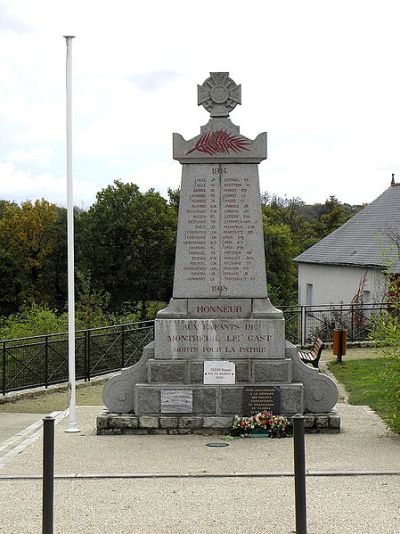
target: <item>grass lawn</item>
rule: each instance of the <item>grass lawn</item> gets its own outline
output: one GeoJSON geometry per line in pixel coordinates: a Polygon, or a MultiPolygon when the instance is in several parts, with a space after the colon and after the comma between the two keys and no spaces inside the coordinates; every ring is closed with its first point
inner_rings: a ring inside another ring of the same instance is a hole
{"type": "Polygon", "coordinates": [[[344,385],[349,394],[349,403],[356,405],[367,405],[385,419],[390,411],[388,404],[382,393],[383,393],[386,387],[383,380],[382,372],[389,364],[393,362],[392,358],[379,357],[381,358],[367,359],[348,360],[341,363],[334,361],[329,362],[328,366],[330,370],[335,376],[338,381],[344,385]]]}
{"type": "MultiPolygon", "coordinates": [[[[0,412],[29,413],[47,414],[56,411],[65,410],[68,406],[68,391],[51,391],[22,398],[16,401],[0,404],[0,412]]],[[[104,383],[100,384],[96,383],[92,385],[83,387],[77,387],[76,392],[76,404],[79,406],[103,406],[102,393],[104,383]]]]}

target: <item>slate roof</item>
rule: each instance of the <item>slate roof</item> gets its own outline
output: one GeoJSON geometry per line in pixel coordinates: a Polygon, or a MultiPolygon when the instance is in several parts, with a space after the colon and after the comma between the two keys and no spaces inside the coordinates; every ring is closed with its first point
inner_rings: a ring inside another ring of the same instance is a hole
{"type": "Polygon", "coordinates": [[[400,273],[400,257],[396,241],[400,249],[400,184],[392,183],[393,184],[375,200],[337,229],[294,259],[297,263],[329,264],[359,266],[380,268],[389,266],[393,272],[400,273]]]}

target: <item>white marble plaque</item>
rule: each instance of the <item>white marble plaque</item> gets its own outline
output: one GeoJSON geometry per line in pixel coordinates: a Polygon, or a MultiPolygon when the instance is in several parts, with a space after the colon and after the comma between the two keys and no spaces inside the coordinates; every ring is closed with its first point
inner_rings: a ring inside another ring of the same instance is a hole
{"type": "Polygon", "coordinates": [[[230,361],[225,361],[212,360],[204,362],[204,377],[203,384],[235,384],[235,363],[230,361]]]}
{"type": "Polygon", "coordinates": [[[217,298],[265,298],[267,294],[263,234],[261,220],[260,196],[258,178],[258,166],[254,164],[216,164],[207,164],[183,165],[177,240],[173,297],[178,298],[194,298],[198,297],[217,298]]]}
{"type": "Polygon", "coordinates": [[[167,389],[165,390],[161,390],[161,413],[193,413],[193,391],[188,389],[167,389]]]}

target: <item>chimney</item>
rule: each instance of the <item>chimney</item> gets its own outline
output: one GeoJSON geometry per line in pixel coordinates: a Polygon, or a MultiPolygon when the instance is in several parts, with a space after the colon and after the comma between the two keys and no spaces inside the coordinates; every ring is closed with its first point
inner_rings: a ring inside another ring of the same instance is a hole
{"type": "Polygon", "coordinates": [[[395,173],[392,173],[391,186],[397,185],[395,183],[394,174],[395,173]]]}

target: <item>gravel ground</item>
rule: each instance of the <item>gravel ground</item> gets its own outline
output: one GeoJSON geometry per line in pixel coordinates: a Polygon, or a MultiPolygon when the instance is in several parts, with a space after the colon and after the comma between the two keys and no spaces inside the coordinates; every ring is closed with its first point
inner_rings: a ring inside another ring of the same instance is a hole
{"type": "MultiPolygon", "coordinates": [[[[68,420],[64,420],[55,427],[55,474],[76,477],[55,480],[54,524],[56,533],[211,533],[289,533],[295,531],[293,467],[293,439],[228,439],[216,436],[96,436],[95,419],[100,407],[79,407],[78,413],[79,434],[64,433],[68,420]],[[230,446],[222,448],[209,448],[206,443],[224,441],[230,446]],[[104,478],[83,478],[96,473],[104,478]],[[164,477],[150,478],[158,474],[164,477]]],[[[400,534],[400,436],[390,433],[378,416],[365,407],[338,404],[338,410],[342,418],[342,433],[334,435],[306,435],[307,496],[308,534],[326,533],[400,534]]],[[[40,533],[42,480],[5,478],[24,475],[40,477],[42,470],[42,440],[38,439],[9,462],[0,472],[0,532],[10,534],[40,533]]]]}
{"type": "MultiPolygon", "coordinates": [[[[69,480],[55,481],[54,527],[57,533],[187,533],[290,533],[295,531],[294,498],[293,480],[288,478],[250,479],[187,479],[69,480]]],[[[307,511],[308,534],[369,533],[400,533],[400,513],[399,506],[400,476],[376,477],[307,478],[308,513],[307,511]]],[[[2,524],[0,531],[9,534],[37,534],[41,529],[41,481],[2,481],[0,486],[2,505],[2,524]],[[16,501],[20,503],[16,511],[15,506],[16,501]]]]}

